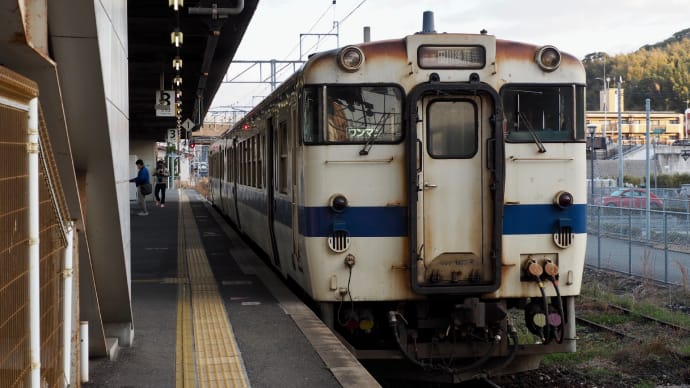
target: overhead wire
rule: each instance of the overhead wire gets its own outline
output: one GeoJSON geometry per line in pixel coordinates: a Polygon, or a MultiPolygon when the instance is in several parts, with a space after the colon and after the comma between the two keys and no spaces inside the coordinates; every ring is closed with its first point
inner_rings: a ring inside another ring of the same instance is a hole
{"type": "Polygon", "coordinates": [[[362,0],[355,8],[342,19],[337,23],[341,24],[342,23],[348,18],[358,9],[368,0],[362,0]]]}
{"type": "MultiPolygon", "coordinates": [[[[318,37],[315,43],[305,51],[308,52],[312,51],[322,43],[326,36],[326,34],[331,34],[336,30],[336,27],[340,25],[356,12],[367,0],[362,0],[344,17],[338,21],[333,23],[330,30],[325,34],[318,37]]],[[[335,1],[333,1],[320,15],[307,31],[307,33],[311,33],[319,24],[322,21],[329,11],[333,11],[333,18],[335,21],[335,1]]],[[[267,87],[265,83],[271,78],[271,74],[261,80],[259,84],[248,96],[254,95],[258,93],[265,92],[267,87]]],[[[238,74],[234,76],[227,82],[232,82],[237,79],[248,71],[256,66],[256,64],[251,65],[238,74]]],[[[298,42],[285,57],[285,61],[290,55],[294,54],[295,50],[300,47],[301,42],[298,42]]],[[[280,74],[288,68],[291,64],[284,64],[281,68],[276,70],[276,76],[280,74]]],[[[252,100],[251,105],[254,105],[252,100]]]]}
{"type": "MultiPolygon", "coordinates": [[[[342,24],[368,0],[362,0],[359,4],[354,7],[347,15],[338,21],[334,23],[330,30],[325,34],[329,34],[336,30],[336,26],[338,26],[338,29],[341,24],[342,24]]],[[[308,52],[316,49],[321,42],[325,37],[321,36],[317,39],[316,43],[306,50],[308,52]]]]}
{"type": "MultiPolygon", "coordinates": [[[[272,77],[270,75],[260,80],[258,84],[249,95],[254,95],[258,93],[266,92],[267,87],[264,83],[268,81],[272,77]]],[[[321,21],[325,17],[329,10],[333,8],[333,4],[330,4],[311,26],[307,32],[311,32],[321,21]]],[[[231,79],[230,79],[229,83],[235,80],[248,71],[252,68],[256,66],[256,64],[248,67],[231,79]]],[[[284,59],[288,58],[294,53],[296,49],[300,47],[300,43],[299,43],[293,47],[290,52],[286,55],[284,59]]],[[[290,64],[284,64],[280,69],[276,70],[276,76],[282,73],[290,64]]],[[[254,105],[252,100],[251,105],[254,105]]]]}

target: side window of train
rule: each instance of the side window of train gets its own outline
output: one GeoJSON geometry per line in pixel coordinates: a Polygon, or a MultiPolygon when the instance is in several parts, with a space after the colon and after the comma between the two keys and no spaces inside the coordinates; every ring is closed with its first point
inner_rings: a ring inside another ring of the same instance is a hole
{"type": "Polygon", "coordinates": [[[305,144],[323,143],[322,131],[320,131],[320,124],[321,110],[318,108],[321,106],[320,101],[320,88],[316,87],[305,87],[303,95],[303,116],[304,128],[303,139],[305,144]]]}
{"type": "Polygon", "coordinates": [[[428,125],[427,130],[427,148],[430,156],[437,158],[472,158],[478,150],[478,130],[477,107],[472,100],[453,100],[436,100],[431,102],[427,108],[428,125]]]}
{"type": "Polygon", "coordinates": [[[263,138],[264,135],[255,135],[255,154],[254,175],[254,187],[261,188],[262,186],[262,175],[261,170],[262,166],[263,152],[262,143],[264,143],[263,138]]]}
{"type": "Polygon", "coordinates": [[[278,169],[278,191],[281,193],[287,193],[287,173],[288,151],[288,127],[286,120],[279,122],[278,127],[277,151],[278,169]]]}
{"type": "Polygon", "coordinates": [[[241,141],[241,147],[241,184],[246,185],[249,183],[248,176],[248,166],[249,152],[248,143],[249,143],[246,139],[241,141]]]}

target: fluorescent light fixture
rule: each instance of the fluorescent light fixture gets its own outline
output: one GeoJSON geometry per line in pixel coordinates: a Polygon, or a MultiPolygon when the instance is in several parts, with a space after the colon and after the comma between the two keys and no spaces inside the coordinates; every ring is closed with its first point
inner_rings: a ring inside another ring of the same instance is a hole
{"type": "Polygon", "coordinates": [[[171,44],[172,44],[176,47],[182,46],[183,42],[183,34],[180,30],[176,28],[171,34],[171,44]]]}
{"type": "Polygon", "coordinates": [[[180,10],[178,9],[184,5],[184,1],[182,0],[169,0],[169,6],[174,7],[172,8],[176,11],[180,10]]]}
{"type": "Polygon", "coordinates": [[[178,71],[181,69],[183,64],[182,59],[178,56],[177,56],[173,59],[172,64],[173,68],[178,71]]]}

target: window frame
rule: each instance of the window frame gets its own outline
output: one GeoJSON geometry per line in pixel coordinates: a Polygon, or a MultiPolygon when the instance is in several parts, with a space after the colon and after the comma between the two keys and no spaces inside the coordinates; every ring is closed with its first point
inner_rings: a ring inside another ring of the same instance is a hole
{"type": "Polygon", "coordinates": [[[301,111],[301,119],[302,124],[300,132],[300,138],[303,144],[308,146],[321,145],[363,145],[370,142],[373,144],[399,144],[403,142],[406,134],[404,109],[406,96],[403,87],[398,84],[390,83],[363,83],[361,84],[315,84],[305,85],[300,95],[300,100],[302,104],[301,111]],[[372,142],[368,139],[353,141],[331,141],[327,140],[328,121],[327,106],[323,103],[327,98],[328,88],[339,88],[337,87],[364,88],[390,88],[398,92],[399,100],[398,112],[399,122],[398,128],[400,133],[399,139],[393,140],[383,140],[377,139],[372,142]],[[309,93],[316,97],[315,109],[309,109],[311,105],[308,96],[309,93]]]}
{"type": "MultiPolygon", "coordinates": [[[[558,138],[539,136],[540,132],[544,136],[543,128],[540,129],[534,128],[533,131],[538,137],[540,142],[547,143],[580,142],[586,141],[585,120],[585,85],[573,82],[569,83],[509,83],[502,86],[499,91],[500,101],[505,115],[507,111],[504,94],[508,89],[524,88],[528,90],[538,88],[549,88],[553,89],[560,88],[568,88],[572,89],[572,118],[568,121],[572,122],[572,129],[566,130],[572,134],[567,138],[558,138]]],[[[535,143],[532,136],[526,129],[524,139],[512,137],[510,136],[515,133],[508,127],[507,118],[503,117],[506,123],[504,139],[506,143],[535,143]]]]}
{"type": "Polygon", "coordinates": [[[471,159],[479,152],[479,108],[475,100],[459,97],[461,98],[442,98],[430,100],[426,106],[426,117],[425,138],[427,154],[434,159],[471,159]],[[474,143],[472,152],[465,154],[456,154],[452,153],[442,154],[433,153],[432,150],[431,132],[432,119],[431,110],[433,105],[437,103],[448,103],[446,102],[459,103],[467,103],[472,107],[474,120],[473,127],[474,143]]]}

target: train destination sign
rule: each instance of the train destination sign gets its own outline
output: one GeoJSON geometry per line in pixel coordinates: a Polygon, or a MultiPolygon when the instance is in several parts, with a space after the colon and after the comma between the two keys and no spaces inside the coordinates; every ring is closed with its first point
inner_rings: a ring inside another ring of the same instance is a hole
{"type": "Polygon", "coordinates": [[[484,67],[486,59],[485,50],[483,46],[435,46],[425,45],[418,48],[418,63],[421,68],[474,69],[479,69],[484,67]]]}

